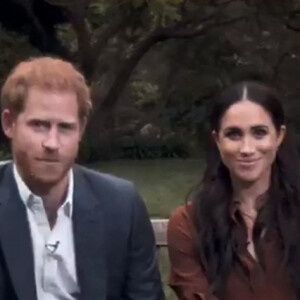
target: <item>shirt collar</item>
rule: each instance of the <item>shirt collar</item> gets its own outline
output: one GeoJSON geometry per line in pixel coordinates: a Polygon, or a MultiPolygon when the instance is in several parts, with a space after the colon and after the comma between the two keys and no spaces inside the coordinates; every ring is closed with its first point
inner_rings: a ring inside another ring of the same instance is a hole
{"type": "MultiPolygon", "coordinates": [[[[24,202],[25,206],[28,206],[28,202],[31,197],[42,198],[31,192],[31,191],[23,180],[20,174],[17,169],[15,162],[13,165],[13,173],[19,193],[20,196],[22,201],[24,202]]],[[[60,206],[59,210],[63,210],[65,214],[69,217],[72,217],[73,209],[73,197],[74,183],[74,179],[73,170],[71,169],[70,168],[69,175],[68,189],[67,194],[65,200],[61,206],[60,206]]]]}
{"type": "MultiPolygon", "coordinates": [[[[231,218],[235,221],[237,221],[237,217],[236,219],[237,214],[240,210],[240,202],[238,201],[232,201],[229,207],[229,210],[231,218]]],[[[267,200],[267,195],[262,195],[256,199],[255,206],[256,211],[258,211],[258,212],[262,209],[265,204],[267,200]]]]}

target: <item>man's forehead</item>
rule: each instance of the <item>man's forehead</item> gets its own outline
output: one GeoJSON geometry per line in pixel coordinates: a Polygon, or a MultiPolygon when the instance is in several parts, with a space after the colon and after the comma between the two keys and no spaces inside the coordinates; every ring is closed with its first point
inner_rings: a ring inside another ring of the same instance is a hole
{"type": "Polygon", "coordinates": [[[26,121],[35,121],[33,120],[40,121],[54,123],[79,123],[80,119],[78,113],[66,112],[57,111],[57,112],[45,109],[26,109],[26,108],[15,117],[20,118],[26,121]]]}
{"type": "Polygon", "coordinates": [[[51,119],[55,118],[64,119],[79,119],[79,109],[78,104],[76,98],[73,94],[59,94],[51,93],[46,95],[42,94],[33,94],[29,95],[26,100],[23,109],[22,114],[32,118],[43,118],[51,119]]]}
{"type": "Polygon", "coordinates": [[[36,88],[31,88],[28,92],[25,102],[25,105],[29,105],[33,104],[34,105],[44,106],[59,105],[71,105],[77,107],[78,105],[77,96],[75,92],[73,91],[65,90],[67,91],[61,90],[63,91],[49,90],[44,90],[36,88]]]}

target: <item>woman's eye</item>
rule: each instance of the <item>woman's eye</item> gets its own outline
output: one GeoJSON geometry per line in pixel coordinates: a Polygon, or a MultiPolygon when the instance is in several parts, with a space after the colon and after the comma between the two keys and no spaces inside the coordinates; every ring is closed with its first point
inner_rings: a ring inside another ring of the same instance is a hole
{"type": "Polygon", "coordinates": [[[267,135],[268,131],[267,133],[267,130],[263,129],[255,129],[254,132],[253,132],[256,137],[261,138],[267,135]]]}
{"type": "Polygon", "coordinates": [[[225,136],[232,140],[236,140],[240,139],[241,135],[242,136],[241,132],[237,131],[230,131],[226,133],[225,136]]]}

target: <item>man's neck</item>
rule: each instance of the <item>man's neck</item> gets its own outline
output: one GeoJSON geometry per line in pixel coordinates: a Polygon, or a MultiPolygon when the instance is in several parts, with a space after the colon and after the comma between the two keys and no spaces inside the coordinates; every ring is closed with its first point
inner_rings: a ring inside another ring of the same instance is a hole
{"type": "Polygon", "coordinates": [[[69,176],[67,175],[67,176],[57,184],[48,188],[43,191],[40,191],[38,195],[42,198],[46,214],[51,228],[55,225],[56,220],[57,216],[57,212],[59,208],[63,203],[65,201],[68,190],[68,188],[69,176]]]}
{"type": "Polygon", "coordinates": [[[47,183],[32,179],[27,178],[18,170],[24,182],[32,193],[42,198],[45,210],[51,227],[53,227],[55,223],[58,209],[62,205],[66,198],[68,191],[70,171],[57,183],[47,183]]]}

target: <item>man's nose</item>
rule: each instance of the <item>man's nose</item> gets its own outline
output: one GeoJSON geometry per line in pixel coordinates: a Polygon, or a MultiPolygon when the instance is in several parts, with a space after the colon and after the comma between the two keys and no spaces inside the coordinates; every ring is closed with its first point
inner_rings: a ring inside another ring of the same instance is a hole
{"type": "Polygon", "coordinates": [[[42,146],[46,149],[53,151],[55,151],[59,149],[59,144],[60,146],[59,139],[58,130],[54,127],[52,127],[47,133],[43,141],[42,146]]]}

